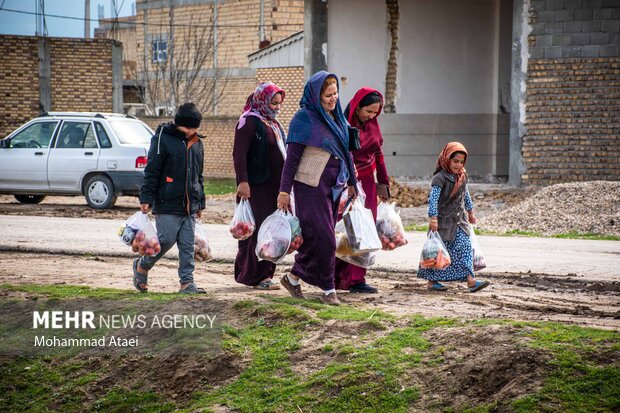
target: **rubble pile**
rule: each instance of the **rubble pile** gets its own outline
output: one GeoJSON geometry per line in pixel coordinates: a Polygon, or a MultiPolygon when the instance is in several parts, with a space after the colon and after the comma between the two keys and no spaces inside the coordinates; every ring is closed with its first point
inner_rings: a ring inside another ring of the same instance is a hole
{"type": "Polygon", "coordinates": [[[427,204],[428,200],[428,196],[430,189],[430,182],[426,185],[422,186],[402,185],[392,177],[390,179],[390,190],[392,198],[391,202],[396,202],[396,206],[403,208],[409,208],[416,207],[427,204]]]}
{"type": "Polygon", "coordinates": [[[500,232],[515,230],[538,232],[547,236],[572,232],[620,236],[620,182],[608,181],[588,181],[557,184],[542,188],[537,192],[515,205],[495,213],[490,214],[478,220],[478,227],[485,230],[500,232]]]}

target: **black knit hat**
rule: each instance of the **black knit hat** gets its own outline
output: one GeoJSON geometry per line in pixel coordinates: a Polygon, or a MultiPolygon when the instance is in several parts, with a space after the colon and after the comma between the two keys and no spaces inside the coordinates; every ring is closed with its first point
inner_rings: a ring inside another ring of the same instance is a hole
{"type": "Polygon", "coordinates": [[[200,125],[202,119],[202,115],[195,104],[191,102],[187,102],[179,106],[175,115],[174,121],[175,125],[180,126],[191,128],[198,128],[200,125]]]}

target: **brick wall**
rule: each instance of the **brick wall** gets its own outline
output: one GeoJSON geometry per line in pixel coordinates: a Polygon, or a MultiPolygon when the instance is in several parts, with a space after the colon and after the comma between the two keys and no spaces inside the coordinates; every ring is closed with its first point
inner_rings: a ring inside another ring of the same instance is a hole
{"type": "MultiPolygon", "coordinates": [[[[222,178],[235,177],[232,159],[232,154],[235,126],[247,97],[255,88],[259,82],[270,81],[275,83],[286,91],[286,99],[281,113],[278,118],[287,131],[292,117],[297,110],[303,92],[304,80],[304,74],[303,67],[286,67],[282,68],[257,69],[257,79],[231,79],[230,84],[226,86],[226,98],[223,102],[235,116],[205,117],[202,122],[200,132],[208,137],[204,140],[205,154],[204,173],[205,177],[222,178]]],[[[173,117],[145,117],[141,119],[155,130],[160,123],[171,121],[173,117]]]]}
{"type": "MultiPolygon", "coordinates": [[[[218,43],[217,52],[219,68],[232,69],[232,73],[224,84],[225,92],[217,109],[217,115],[232,116],[238,115],[248,94],[255,88],[257,82],[253,72],[250,68],[247,56],[259,48],[259,30],[260,0],[236,0],[220,2],[218,9],[218,43]]],[[[281,40],[303,29],[304,19],[304,0],[272,0],[265,2],[264,10],[266,39],[273,43],[281,40]]],[[[209,39],[212,35],[213,2],[198,2],[194,4],[174,7],[174,23],[181,25],[198,25],[206,28],[195,27],[190,30],[180,27],[175,28],[175,36],[177,43],[184,44],[186,39],[190,39],[188,50],[195,47],[191,44],[197,37],[204,36],[209,39]]],[[[143,71],[143,57],[146,52],[150,60],[151,46],[148,37],[160,33],[164,34],[169,30],[166,26],[169,21],[169,8],[152,8],[143,0],[138,0],[136,21],[137,65],[138,71],[143,71]],[[146,28],[147,40],[145,45],[145,29],[143,25],[145,14],[150,25],[146,28]]],[[[214,62],[209,58],[202,68],[208,72],[212,67],[214,62]]]]}
{"type": "MultiPolygon", "coordinates": [[[[200,133],[206,136],[205,140],[203,141],[205,150],[204,173],[204,177],[219,178],[235,178],[232,155],[235,125],[239,117],[205,117],[201,123],[200,133]]],[[[172,117],[144,117],[140,119],[148,124],[154,131],[160,123],[172,121],[172,117]]]]}
{"type": "Polygon", "coordinates": [[[0,39],[0,53],[3,57],[0,62],[0,138],[4,137],[25,122],[39,113],[39,88],[38,65],[38,43],[36,37],[9,36],[2,35],[0,39]]]}
{"type": "Polygon", "coordinates": [[[218,115],[227,116],[239,116],[242,112],[244,106],[248,95],[254,91],[258,83],[255,77],[244,78],[242,77],[230,77],[219,85],[224,88],[218,107],[218,115]]]}
{"type": "MultiPolygon", "coordinates": [[[[112,48],[115,41],[104,39],[86,39],[48,38],[50,46],[51,111],[112,111],[112,48]]],[[[0,131],[0,137],[4,137],[19,126],[40,113],[38,37],[30,36],[0,35],[0,52],[4,58],[0,60],[0,131]]]]}
{"type": "Polygon", "coordinates": [[[112,67],[111,46],[114,41],[106,39],[83,39],[53,38],[50,43],[51,59],[52,109],[56,111],[93,111],[112,112],[112,67]]]}
{"type": "Polygon", "coordinates": [[[613,0],[532,0],[530,12],[532,30],[528,39],[530,55],[528,63],[526,105],[526,121],[527,132],[523,139],[523,161],[527,171],[521,176],[524,184],[547,184],[571,181],[602,180],[620,180],[620,138],[620,30],[620,2],[613,0]]]}
{"type": "Polygon", "coordinates": [[[286,95],[278,119],[287,131],[290,121],[299,108],[299,103],[303,94],[304,82],[304,69],[301,65],[300,67],[288,67],[261,69],[257,69],[257,83],[271,81],[280,87],[285,90],[286,95]]]}

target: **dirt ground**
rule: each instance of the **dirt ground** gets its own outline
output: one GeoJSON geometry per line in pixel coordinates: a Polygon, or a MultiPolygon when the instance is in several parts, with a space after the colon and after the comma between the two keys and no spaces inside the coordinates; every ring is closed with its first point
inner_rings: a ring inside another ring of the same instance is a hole
{"type": "MultiPolygon", "coordinates": [[[[424,281],[418,280],[413,273],[380,273],[370,270],[368,281],[380,289],[380,294],[367,295],[338,292],[342,302],[375,308],[397,315],[419,314],[430,317],[435,316],[455,317],[464,319],[497,318],[524,320],[550,320],[597,327],[620,329],[620,311],[617,305],[620,299],[620,281],[589,279],[583,276],[560,276],[541,274],[481,273],[480,277],[491,281],[492,285],[479,294],[468,293],[463,283],[452,283],[448,292],[440,293],[426,291],[424,281]]],[[[130,260],[124,258],[15,253],[11,252],[0,252],[0,284],[62,284],[123,289],[132,289],[130,267],[130,260]],[[29,268],[37,268],[36,272],[19,270],[27,260],[29,268]]],[[[203,286],[218,300],[233,302],[244,299],[260,299],[261,294],[287,295],[285,290],[269,292],[260,291],[235,283],[233,277],[233,265],[229,263],[198,263],[195,275],[196,281],[203,286]]],[[[177,287],[177,261],[164,259],[151,272],[149,283],[152,291],[163,292],[174,292],[177,287]]],[[[318,301],[319,290],[309,286],[304,286],[310,298],[318,301]]],[[[276,274],[277,278],[287,272],[288,268],[280,266],[276,274]]]]}

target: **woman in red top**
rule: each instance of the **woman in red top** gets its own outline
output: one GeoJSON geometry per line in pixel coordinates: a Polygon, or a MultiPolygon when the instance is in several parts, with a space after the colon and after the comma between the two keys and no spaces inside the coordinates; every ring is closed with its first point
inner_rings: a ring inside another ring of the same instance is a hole
{"type": "MultiPolygon", "coordinates": [[[[389,186],[389,178],[385,164],[383,152],[383,139],[377,119],[383,107],[383,96],[375,89],[364,87],[356,92],[345,111],[345,115],[350,125],[359,129],[361,149],[352,151],[353,157],[357,171],[358,180],[361,184],[366,195],[365,207],[371,210],[376,221],[377,207],[377,183],[384,185],[387,190],[389,186]]],[[[347,289],[352,293],[376,293],[377,289],[367,284],[365,279],[366,269],[352,265],[338,259],[336,265],[336,285],[338,289],[347,289]]],[[[381,195],[382,200],[387,200],[387,196],[381,195]]]]}

